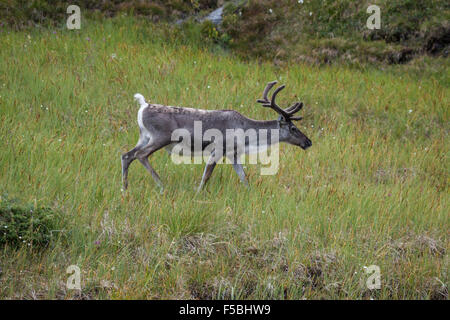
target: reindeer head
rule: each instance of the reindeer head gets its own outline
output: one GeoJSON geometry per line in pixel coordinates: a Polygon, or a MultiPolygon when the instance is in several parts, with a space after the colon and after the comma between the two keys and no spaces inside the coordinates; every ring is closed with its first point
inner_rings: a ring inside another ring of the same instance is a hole
{"type": "Polygon", "coordinates": [[[272,81],[274,82],[269,82],[263,92],[263,99],[258,99],[257,102],[262,104],[262,106],[271,108],[279,114],[278,122],[280,131],[279,136],[280,141],[283,141],[294,145],[299,146],[303,149],[306,149],[312,145],[311,140],[296,127],[292,121],[295,120],[301,120],[303,117],[294,117],[293,115],[299,111],[303,106],[303,102],[297,102],[291,106],[285,109],[283,109],[275,103],[276,96],[279,92],[285,88],[285,84],[277,88],[272,95],[270,102],[267,97],[268,93],[277,82],[278,81],[272,81]]]}

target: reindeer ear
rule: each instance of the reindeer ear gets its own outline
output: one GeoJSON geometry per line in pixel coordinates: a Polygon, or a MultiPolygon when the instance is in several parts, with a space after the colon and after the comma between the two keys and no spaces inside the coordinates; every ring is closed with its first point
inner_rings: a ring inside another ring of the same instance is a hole
{"type": "Polygon", "coordinates": [[[290,120],[295,120],[293,121],[297,120],[295,121],[301,120],[304,118],[300,116],[301,117],[291,117],[290,120]]]}

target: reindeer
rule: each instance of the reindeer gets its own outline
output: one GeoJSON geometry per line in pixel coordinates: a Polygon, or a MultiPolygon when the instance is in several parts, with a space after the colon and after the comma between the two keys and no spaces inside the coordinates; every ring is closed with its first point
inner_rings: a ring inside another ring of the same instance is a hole
{"type": "Polygon", "coordinates": [[[269,107],[279,114],[278,120],[255,120],[248,118],[234,110],[206,110],[167,106],[156,104],[148,104],[140,93],[133,95],[140,105],[137,118],[140,134],[137,146],[121,156],[123,191],[128,188],[128,166],[137,158],[150,174],[159,186],[163,189],[163,185],[159,176],[149,163],[148,158],[151,154],[164,147],[170,152],[175,145],[182,143],[182,141],[173,141],[172,134],[176,129],[183,129],[188,131],[191,137],[190,146],[197,144],[201,146],[202,151],[208,147],[211,152],[205,167],[201,182],[199,186],[198,191],[207,183],[217,163],[225,156],[230,160],[242,183],[248,186],[247,179],[242,164],[238,161],[242,154],[253,152],[250,150],[260,150],[278,142],[283,142],[298,146],[305,150],[312,145],[311,140],[296,127],[292,121],[303,118],[293,116],[304,107],[302,102],[297,102],[285,109],[278,106],[275,101],[277,94],[286,87],[282,85],[276,89],[269,100],[267,96],[269,92],[277,82],[273,81],[268,83],[263,92],[263,98],[256,101],[264,107],[269,107]],[[278,131],[278,139],[272,139],[272,135],[264,142],[259,139],[250,138],[240,139],[232,149],[226,147],[226,129],[253,129],[258,131],[265,129],[269,132],[278,131]],[[220,144],[212,139],[208,141],[195,141],[194,126],[195,121],[201,121],[203,133],[209,129],[219,130],[224,138],[220,144]]]}

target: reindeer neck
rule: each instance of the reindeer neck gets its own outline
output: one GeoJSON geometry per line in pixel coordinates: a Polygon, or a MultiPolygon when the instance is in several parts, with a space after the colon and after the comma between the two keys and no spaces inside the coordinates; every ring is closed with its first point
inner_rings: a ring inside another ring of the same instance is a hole
{"type": "Polygon", "coordinates": [[[281,137],[280,137],[278,133],[278,139],[275,140],[271,138],[272,136],[273,131],[271,130],[279,130],[279,124],[278,120],[257,120],[249,119],[250,121],[250,125],[249,127],[254,129],[258,131],[261,130],[267,130],[267,134],[268,140],[270,143],[268,144],[275,144],[279,142],[283,142],[281,137]]]}

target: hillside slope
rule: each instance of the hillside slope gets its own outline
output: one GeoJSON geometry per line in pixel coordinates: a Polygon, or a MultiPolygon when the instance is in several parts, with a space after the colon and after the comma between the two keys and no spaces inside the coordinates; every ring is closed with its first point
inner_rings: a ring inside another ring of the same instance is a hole
{"type": "Polygon", "coordinates": [[[227,4],[222,31],[232,39],[230,46],[244,57],[249,55],[284,60],[289,59],[328,63],[336,60],[359,63],[364,62],[405,63],[417,56],[425,54],[447,56],[450,42],[450,5],[448,1],[435,0],[415,1],[410,0],[390,1],[381,0],[375,1],[326,0],[320,1],[265,0],[261,1],[249,0],[238,5],[227,4]],[[381,12],[381,30],[371,30],[367,28],[366,21],[371,14],[366,12],[370,4],[378,4],[381,12]]]}
{"type": "MultiPolygon", "coordinates": [[[[136,0],[116,1],[112,0],[106,1],[79,0],[72,2],[80,6],[84,18],[101,19],[123,14],[136,15],[154,22],[168,22],[171,27],[176,28],[181,20],[192,25],[204,36],[205,42],[213,42],[230,49],[241,57],[271,60],[277,64],[300,61],[319,64],[344,63],[355,65],[376,64],[402,64],[417,60],[448,56],[450,39],[450,3],[444,0],[400,0],[396,1],[380,0],[373,1],[329,0],[318,1],[302,0],[234,0],[230,1],[212,0],[156,0],[146,1],[136,0]],[[367,11],[368,5],[377,4],[381,11],[381,30],[369,30],[365,24],[370,15],[367,11]],[[208,21],[201,23],[199,18],[220,6],[224,7],[223,23],[217,26],[208,21]]],[[[0,21],[16,29],[39,26],[64,27],[67,16],[65,3],[54,3],[48,0],[6,0],[0,3],[0,21]]]]}

